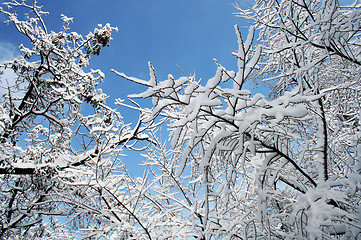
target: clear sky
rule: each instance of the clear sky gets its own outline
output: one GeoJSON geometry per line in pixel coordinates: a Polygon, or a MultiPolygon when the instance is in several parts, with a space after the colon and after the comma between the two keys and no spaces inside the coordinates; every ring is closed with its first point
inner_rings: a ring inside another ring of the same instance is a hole
{"type": "MultiPolygon", "coordinates": [[[[237,47],[237,41],[233,25],[238,24],[242,30],[243,36],[247,36],[249,24],[233,14],[236,10],[231,6],[237,1],[233,0],[63,0],[59,1],[49,0],[38,0],[38,4],[43,6],[43,11],[48,11],[49,15],[44,18],[47,25],[48,30],[59,31],[62,25],[60,18],[61,14],[74,18],[70,31],[75,31],[83,35],[87,34],[99,24],[109,23],[113,26],[118,26],[119,32],[114,32],[110,47],[104,48],[99,56],[92,56],[90,68],[99,68],[107,75],[101,86],[110,97],[109,104],[116,98],[125,98],[129,94],[141,92],[138,86],[119,77],[109,70],[113,68],[128,75],[148,80],[149,75],[147,62],[151,61],[160,80],[166,78],[169,73],[177,78],[186,75],[196,73],[197,78],[208,79],[215,75],[216,67],[213,58],[230,70],[236,70],[236,60],[232,53],[237,47]]],[[[0,61],[18,55],[17,46],[22,43],[29,48],[29,44],[12,25],[8,26],[0,23],[0,61]]],[[[125,122],[136,122],[137,112],[121,109],[125,122]]],[[[250,5],[251,0],[242,0],[242,4],[250,5]]],[[[0,22],[5,21],[4,16],[0,14],[0,22]]]]}

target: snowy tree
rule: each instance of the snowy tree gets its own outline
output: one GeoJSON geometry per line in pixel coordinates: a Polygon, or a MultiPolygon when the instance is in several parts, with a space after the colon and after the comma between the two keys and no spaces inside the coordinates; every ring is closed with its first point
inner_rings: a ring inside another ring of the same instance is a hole
{"type": "Polygon", "coordinates": [[[170,74],[166,80],[158,81],[153,65],[149,64],[150,80],[141,80],[113,70],[118,75],[148,88],[143,92],[129,96],[135,105],[129,106],[118,98],[116,105],[127,106],[140,111],[140,118],[135,127],[124,123],[118,110],[106,104],[107,95],[97,86],[105,75],[99,70],[87,70],[91,56],[100,54],[102,48],[109,45],[113,28],[110,24],[100,25],[85,37],[69,30],[72,19],[62,15],[63,27],[59,32],[49,31],[43,19],[44,13],[34,0],[32,4],[14,0],[6,3],[0,11],[18,31],[29,39],[29,46],[19,46],[22,56],[7,62],[0,69],[12,69],[18,77],[14,80],[1,78],[1,87],[7,91],[1,96],[0,113],[0,238],[9,239],[51,238],[60,239],[76,239],[81,235],[89,239],[358,239],[361,231],[360,102],[360,37],[361,5],[356,2],[349,6],[341,6],[336,0],[300,1],[291,0],[275,1],[257,0],[253,8],[245,10],[235,4],[239,15],[253,22],[247,37],[243,38],[239,29],[235,27],[239,49],[233,53],[238,64],[236,71],[229,71],[215,59],[216,75],[204,83],[194,75],[175,78],[170,74]],[[142,177],[133,178],[121,160],[123,148],[144,150],[144,173],[142,177]],[[245,89],[247,81],[266,81],[271,87],[270,97],[245,89]],[[150,109],[141,107],[134,101],[137,97],[151,100],[154,106],[150,109]],[[143,148],[137,149],[139,140],[145,143],[143,148]]]}
{"type": "Polygon", "coordinates": [[[48,30],[42,16],[47,14],[38,6],[36,0],[29,4],[25,1],[13,1],[3,4],[0,12],[8,18],[7,23],[13,25],[19,33],[27,37],[29,46],[20,45],[21,56],[5,63],[0,69],[12,69],[16,75],[16,79],[1,79],[2,92],[0,108],[0,239],[75,238],[81,229],[89,236],[97,237],[115,230],[119,238],[125,238],[133,225],[142,226],[134,214],[137,204],[134,200],[139,194],[137,187],[143,181],[130,178],[120,159],[122,149],[126,147],[132,149],[135,141],[148,139],[139,123],[135,128],[123,123],[120,113],[106,104],[107,95],[97,86],[105,75],[99,70],[87,70],[91,55],[99,55],[102,48],[109,45],[112,31],[117,29],[108,24],[104,26],[100,25],[85,37],[75,32],[69,32],[69,26],[73,19],[62,15],[63,28],[56,32],[48,30]],[[112,207],[116,205],[120,209],[116,211],[112,207]],[[109,223],[117,223],[115,227],[109,223]]]}
{"type": "Polygon", "coordinates": [[[238,50],[233,53],[238,63],[237,71],[229,71],[215,60],[217,67],[216,75],[204,83],[192,76],[175,79],[171,74],[166,80],[158,81],[154,68],[149,64],[150,80],[142,80],[114,71],[120,76],[149,88],[145,91],[128,97],[153,99],[154,108],[143,110],[145,124],[159,124],[159,129],[152,137],[159,143],[146,151],[146,165],[149,169],[149,185],[142,195],[150,200],[147,208],[149,232],[160,239],[289,239],[355,239],[361,237],[361,220],[360,103],[361,52],[360,43],[361,5],[356,3],[343,7],[337,0],[301,1],[289,0],[271,1],[257,0],[253,8],[245,10],[235,4],[239,15],[253,21],[247,38],[243,39],[237,25],[238,50]],[[269,97],[244,89],[245,83],[252,79],[269,82],[272,92],[269,97]],[[169,141],[162,141],[162,123],[167,123],[170,136],[169,141]],[[257,34],[257,42],[253,43],[257,34]]]}

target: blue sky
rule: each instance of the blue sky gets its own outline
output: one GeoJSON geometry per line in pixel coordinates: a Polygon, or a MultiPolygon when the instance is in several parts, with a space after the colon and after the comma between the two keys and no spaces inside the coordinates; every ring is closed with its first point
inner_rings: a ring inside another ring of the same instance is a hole
{"type": "MultiPolygon", "coordinates": [[[[248,31],[248,24],[242,19],[232,14],[236,11],[231,5],[236,2],[232,0],[119,0],[115,1],[105,0],[72,0],[54,1],[38,0],[39,5],[43,5],[43,9],[51,14],[45,17],[48,28],[58,32],[61,28],[60,14],[75,18],[70,30],[85,35],[91,31],[99,24],[109,23],[119,28],[118,32],[113,34],[113,39],[109,48],[103,49],[100,55],[92,58],[91,63],[91,68],[99,68],[107,75],[102,86],[109,95],[124,98],[128,94],[137,91],[136,86],[116,76],[108,70],[112,68],[138,78],[148,78],[148,69],[147,62],[151,61],[155,68],[159,79],[164,79],[170,73],[177,77],[184,75],[183,71],[188,75],[195,72],[198,78],[207,79],[215,74],[216,66],[212,58],[217,59],[221,64],[230,69],[235,69],[237,63],[231,53],[237,48],[236,37],[234,30],[234,24],[244,27],[245,37],[248,31]]],[[[9,44],[13,45],[12,49],[16,49],[18,45],[26,40],[11,26],[0,24],[0,44],[9,48],[9,44]]],[[[9,52],[0,51],[0,59],[4,59],[9,52]]],[[[5,18],[1,16],[0,21],[4,22],[5,18]]]]}
{"type": "MultiPolygon", "coordinates": [[[[108,103],[112,103],[115,98],[125,98],[129,94],[140,92],[139,86],[117,76],[109,70],[113,68],[128,75],[148,80],[149,75],[147,62],[151,61],[160,80],[165,79],[169,73],[177,77],[184,76],[183,70],[188,75],[195,73],[197,77],[206,80],[215,75],[216,67],[213,58],[230,70],[236,70],[236,59],[232,55],[232,51],[237,50],[237,41],[234,29],[235,24],[239,25],[245,38],[247,36],[249,24],[242,19],[232,14],[236,11],[231,5],[235,3],[235,0],[106,0],[71,0],[54,1],[38,0],[38,4],[43,6],[43,10],[50,13],[44,19],[49,30],[60,31],[62,24],[59,18],[61,14],[74,18],[70,31],[75,31],[83,35],[87,34],[99,24],[109,23],[119,28],[118,33],[114,32],[110,47],[103,49],[100,56],[92,56],[90,68],[99,68],[107,75],[101,86],[110,97],[108,103]]],[[[16,47],[22,43],[29,48],[27,40],[18,33],[14,27],[0,24],[0,61],[17,55],[16,47]]],[[[138,116],[137,112],[124,109],[120,109],[125,122],[135,122],[138,116]]],[[[243,0],[241,4],[250,5],[251,1],[243,0]]],[[[6,19],[0,13],[0,21],[2,22],[6,19]]]]}

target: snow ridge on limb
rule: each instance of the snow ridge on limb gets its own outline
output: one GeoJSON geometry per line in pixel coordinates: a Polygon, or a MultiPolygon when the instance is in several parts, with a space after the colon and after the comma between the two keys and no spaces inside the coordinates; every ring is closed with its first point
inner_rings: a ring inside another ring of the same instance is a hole
{"type": "MultiPolygon", "coordinates": [[[[203,234],[210,234],[207,229],[212,228],[223,229],[213,224],[218,220],[209,218],[219,214],[216,210],[210,207],[221,203],[225,210],[231,202],[224,203],[219,199],[214,197],[213,192],[222,193],[227,200],[234,193],[222,191],[232,178],[233,184],[238,184],[245,169],[250,167],[253,171],[268,172],[268,167],[260,168],[241,159],[252,158],[249,154],[259,158],[267,152],[274,154],[284,161],[284,165],[288,164],[293,167],[293,171],[297,172],[305,178],[307,188],[317,185],[303,167],[276,144],[279,138],[297,141],[298,136],[286,133],[282,128],[285,123],[290,122],[296,124],[304,120],[309,113],[307,105],[323,96],[307,95],[301,94],[300,89],[296,88],[282,96],[270,101],[260,94],[251,96],[251,92],[242,88],[244,83],[256,68],[261,55],[261,47],[252,48],[251,44],[255,29],[251,27],[246,43],[242,41],[238,27],[234,27],[238,37],[239,51],[235,55],[238,62],[238,73],[228,71],[215,60],[218,67],[215,75],[203,87],[194,77],[182,77],[176,80],[170,75],[167,80],[159,81],[157,85],[153,86],[147,81],[137,80],[124,76],[128,79],[149,87],[145,92],[129,96],[135,98],[152,98],[157,97],[157,101],[147,121],[154,121],[159,118],[168,120],[172,139],[171,144],[174,149],[183,148],[179,156],[179,162],[174,162],[169,172],[173,172],[175,179],[193,179],[192,186],[200,189],[206,186],[201,198],[204,204],[203,211],[208,212],[200,218],[203,234]],[[234,83],[234,87],[230,89],[223,84],[231,79],[234,83]],[[231,179],[225,171],[233,169],[231,179]],[[219,184],[224,187],[218,189],[219,184]],[[223,164],[228,167],[223,169],[223,164]],[[221,168],[221,172],[216,172],[221,168]]],[[[241,206],[237,211],[245,213],[241,206]]],[[[258,182],[253,177],[248,180],[258,182]]],[[[253,188],[256,192],[258,184],[253,188]]],[[[152,69],[150,75],[155,74],[152,69]]]]}

